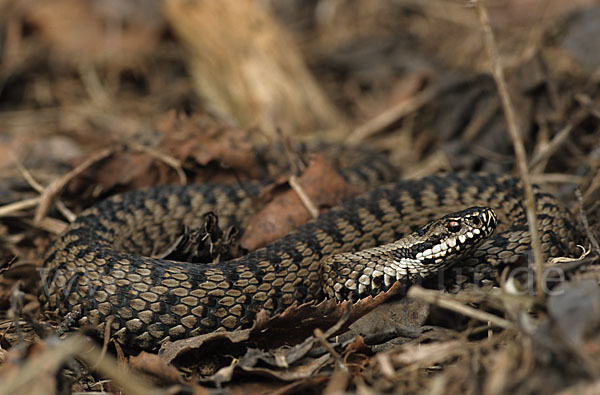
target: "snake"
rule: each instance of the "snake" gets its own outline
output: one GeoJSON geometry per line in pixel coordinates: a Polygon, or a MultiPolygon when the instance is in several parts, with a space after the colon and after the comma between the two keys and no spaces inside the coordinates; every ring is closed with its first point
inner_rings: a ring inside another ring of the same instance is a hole
{"type": "MultiPolygon", "coordinates": [[[[451,281],[480,273],[489,278],[502,264],[512,264],[531,254],[531,243],[521,181],[508,175],[472,173],[449,173],[387,183],[344,202],[268,245],[236,258],[216,263],[178,262],[157,257],[156,253],[169,247],[185,228],[195,229],[201,226],[205,213],[216,213],[221,227],[235,226],[243,229],[254,209],[254,198],[260,191],[260,184],[238,184],[164,185],[117,194],[85,210],[49,248],[43,265],[40,298],[45,311],[61,317],[78,310],[77,325],[97,328],[125,347],[137,350],[157,350],[163,343],[213,332],[251,327],[259,310],[275,314],[291,306],[330,298],[353,301],[388,290],[394,283],[401,282],[406,286],[443,273],[452,272],[451,281]]],[[[571,214],[558,199],[534,186],[537,219],[543,257],[575,256],[580,236],[571,214]]]]}

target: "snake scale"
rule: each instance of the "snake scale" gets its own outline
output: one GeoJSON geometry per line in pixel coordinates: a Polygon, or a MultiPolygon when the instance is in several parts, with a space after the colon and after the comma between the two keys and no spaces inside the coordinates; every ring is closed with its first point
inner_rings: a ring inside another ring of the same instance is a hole
{"type": "MultiPolygon", "coordinates": [[[[474,206],[490,207],[497,215],[498,225],[495,234],[485,240],[456,267],[463,273],[488,271],[499,263],[510,263],[529,251],[530,242],[520,182],[508,176],[484,174],[449,174],[387,184],[343,203],[270,245],[233,260],[216,264],[201,264],[168,261],[149,257],[168,247],[184,227],[198,228],[205,212],[216,212],[222,227],[233,225],[243,228],[253,208],[252,195],[258,192],[259,186],[250,184],[243,188],[235,185],[217,184],[155,187],[116,195],[84,211],[62,236],[51,246],[45,262],[41,298],[45,308],[62,316],[74,310],[82,311],[78,324],[95,326],[103,334],[107,320],[111,316],[111,336],[123,345],[137,349],[157,349],[163,341],[180,339],[217,330],[230,330],[251,326],[258,310],[265,309],[271,313],[279,312],[292,304],[320,300],[328,296],[354,299],[386,289],[397,280],[409,283],[440,271],[444,264],[435,264],[430,274],[421,266],[411,269],[404,266],[390,274],[387,269],[368,265],[369,255],[353,263],[346,258],[323,261],[326,256],[371,248],[394,241],[442,215],[474,206]],[[340,263],[345,260],[355,265],[347,267],[340,263]]],[[[544,257],[575,255],[579,236],[570,214],[553,196],[543,193],[536,186],[537,213],[544,257]]],[[[413,251],[406,244],[408,257],[439,254],[438,247],[413,251]]],[[[428,227],[419,229],[414,237],[420,238],[428,227]]]]}

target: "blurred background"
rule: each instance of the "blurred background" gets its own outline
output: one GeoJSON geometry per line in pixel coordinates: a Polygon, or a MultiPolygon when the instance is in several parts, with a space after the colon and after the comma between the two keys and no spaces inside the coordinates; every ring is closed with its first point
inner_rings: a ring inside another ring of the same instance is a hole
{"type": "MultiPolygon", "coordinates": [[[[512,149],[504,134],[505,125],[489,72],[489,61],[484,49],[478,15],[467,1],[370,0],[254,1],[218,2],[198,1],[157,1],[5,0],[0,2],[0,154],[0,167],[5,178],[9,175],[15,159],[50,172],[46,165],[66,164],[106,143],[130,141],[155,145],[160,122],[171,111],[188,116],[204,114],[249,131],[267,145],[280,133],[289,136],[382,147],[417,174],[447,168],[503,170],[502,160],[510,160],[512,149]],[[492,156],[497,163],[481,164],[492,156]]],[[[504,67],[509,79],[523,134],[531,154],[540,138],[549,139],[566,124],[575,107],[594,104],[600,58],[598,46],[600,10],[594,0],[501,0],[486,3],[504,67]]],[[[54,175],[38,173],[46,181],[54,175]]]]}
{"type": "MultiPolygon", "coordinates": [[[[290,141],[325,142],[334,146],[361,146],[382,152],[398,169],[398,177],[418,177],[442,171],[488,171],[515,174],[515,158],[484,44],[481,21],[472,3],[462,0],[163,0],[0,0],[0,301],[0,312],[8,311],[16,283],[24,290],[34,312],[40,267],[46,247],[82,209],[109,194],[146,185],[170,183],[280,176],[282,172],[275,164],[290,141]],[[272,151],[268,160],[256,161],[256,151],[272,151]]],[[[592,229],[597,229],[600,150],[600,2],[596,0],[494,0],[485,2],[527,154],[532,178],[563,199],[574,212],[587,212],[592,229]]],[[[572,355],[567,352],[556,357],[563,365],[530,364],[530,343],[515,341],[513,354],[493,354],[484,384],[474,384],[482,377],[479,371],[450,370],[448,382],[458,394],[463,388],[511,390],[496,383],[513,377],[516,385],[526,383],[525,375],[537,377],[531,393],[544,387],[544,381],[553,376],[552,388],[573,384],[579,376],[563,371],[572,355]]],[[[579,361],[593,371],[589,354],[598,348],[580,347],[579,361]]],[[[0,336],[0,352],[19,340],[13,332],[0,336]]],[[[412,375],[403,376],[404,389],[412,387],[412,375]]],[[[498,346],[491,342],[475,359],[498,346]]],[[[600,279],[597,269],[591,276],[600,279]]]]}

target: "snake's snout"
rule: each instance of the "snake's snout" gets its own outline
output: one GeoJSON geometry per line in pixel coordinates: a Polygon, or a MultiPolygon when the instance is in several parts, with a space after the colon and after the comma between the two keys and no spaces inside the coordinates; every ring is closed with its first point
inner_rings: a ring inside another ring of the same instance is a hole
{"type": "Polygon", "coordinates": [[[477,235],[482,235],[484,238],[490,236],[496,228],[497,224],[497,217],[493,209],[486,207],[471,207],[469,208],[454,214],[450,214],[450,216],[456,216],[462,219],[466,226],[465,233],[471,232],[477,235]]]}

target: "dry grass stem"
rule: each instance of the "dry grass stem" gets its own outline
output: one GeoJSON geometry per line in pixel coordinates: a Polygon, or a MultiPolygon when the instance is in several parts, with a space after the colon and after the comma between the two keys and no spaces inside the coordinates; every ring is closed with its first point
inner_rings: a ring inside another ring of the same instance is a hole
{"type": "Polygon", "coordinates": [[[36,210],[34,218],[34,223],[39,224],[46,216],[48,211],[58,195],[71,179],[80,174],[96,163],[106,158],[115,152],[115,148],[105,148],[90,157],[65,175],[51,183],[48,187],[45,188],[41,196],[41,200],[36,210]]]}
{"type": "Polygon", "coordinates": [[[102,351],[95,346],[91,346],[86,342],[86,349],[79,349],[75,355],[84,361],[90,366],[94,366],[94,370],[102,374],[104,377],[112,379],[114,383],[122,389],[125,394],[140,395],[162,395],[168,392],[154,387],[127,369],[123,369],[116,359],[111,354],[102,355],[102,351]]]}
{"type": "Polygon", "coordinates": [[[335,395],[344,394],[347,387],[350,376],[349,372],[346,366],[339,363],[337,363],[331,376],[329,382],[323,391],[323,395],[335,395]]]}
{"type": "Polygon", "coordinates": [[[185,173],[179,160],[156,149],[132,142],[131,141],[126,143],[127,146],[136,151],[145,153],[152,157],[157,159],[163,162],[168,166],[175,170],[179,178],[180,183],[184,186],[187,182],[187,177],[185,173]]]}
{"type": "Polygon", "coordinates": [[[106,105],[110,102],[110,97],[107,91],[104,87],[101,80],[95,67],[90,65],[81,65],[78,70],[81,80],[91,100],[96,104],[100,106],[106,105]]]}
{"type": "Polygon", "coordinates": [[[345,365],[341,356],[331,345],[327,340],[323,331],[318,328],[317,327],[314,331],[314,335],[319,341],[328,351],[336,360],[344,370],[348,371],[347,367],[345,365]]]}
{"type": "Polygon", "coordinates": [[[412,98],[398,103],[372,119],[354,129],[345,141],[349,144],[357,144],[384,129],[407,115],[416,111],[433,98],[437,92],[437,88],[430,87],[412,98]]]}
{"type": "Polygon", "coordinates": [[[0,217],[4,217],[14,215],[18,212],[22,210],[37,206],[41,202],[41,197],[33,197],[35,198],[30,198],[0,206],[0,217]]]}
{"type": "Polygon", "coordinates": [[[515,327],[511,322],[492,314],[475,309],[455,300],[450,296],[441,294],[437,291],[428,290],[416,285],[410,288],[407,294],[408,297],[426,302],[464,315],[484,322],[488,322],[495,326],[506,329],[514,329],[515,327]]]}
{"type": "Polygon", "coordinates": [[[481,112],[475,115],[475,116],[468,124],[465,128],[462,134],[461,139],[466,142],[472,142],[474,139],[484,127],[493,117],[496,113],[500,104],[498,100],[495,96],[485,107],[481,112]]]}
{"type": "Polygon", "coordinates": [[[588,203],[594,194],[600,187],[600,170],[596,170],[596,173],[590,183],[583,195],[582,197],[583,201],[583,203],[588,203]]]}
{"type": "Polygon", "coordinates": [[[305,207],[309,212],[312,218],[317,218],[319,215],[319,211],[318,207],[314,204],[310,198],[306,193],[302,187],[298,179],[295,175],[291,175],[289,181],[291,187],[296,193],[302,202],[305,207]]]}
{"type": "Polygon", "coordinates": [[[545,173],[541,174],[531,174],[531,182],[536,184],[553,183],[571,183],[580,184],[585,181],[585,177],[571,174],[545,173]]]}
{"type": "Polygon", "coordinates": [[[38,192],[41,193],[43,192],[44,188],[42,185],[37,182],[29,170],[27,170],[19,160],[15,160],[15,165],[16,163],[17,168],[23,177],[32,188],[38,192]]]}
{"type": "Polygon", "coordinates": [[[29,386],[30,382],[38,380],[44,380],[44,376],[51,374],[62,366],[69,358],[76,357],[85,361],[88,365],[92,365],[101,360],[98,364],[96,370],[112,380],[127,394],[140,395],[165,394],[165,392],[151,386],[130,372],[119,367],[114,357],[108,355],[101,359],[101,351],[82,336],[75,335],[52,345],[48,344],[49,348],[31,357],[19,368],[19,372],[11,377],[6,377],[0,383],[0,395],[6,395],[18,393],[29,386]]]}
{"type": "Polygon", "coordinates": [[[552,139],[543,149],[533,156],[529,164],[529,169],[534,169],[542,162],[551,157],[565,142],[573,129],[587,116],[588,112],[587,110],[580,110],[575,113],[567,123],[567,125],[555,135],[552,139]]]}
{"type": "Polygon", "coordinates": [[[45,217],[35,224],[36,227],[45,231],[53,235],[58,235],[62,233],[67,229],[68,223],[51,217],[45,217]]]}
{"type": "Polygon", "coordinates": [[[583,203],[584,199],[582,197],[581,192],[577,189],[575,192],[578,200],[579,210],[580,215],[581,219],[583,225],[588,239],[592,244],[592,245],[597,252],[600,252],[600,245],[597,240],[590,228],[587,216],[583,207],[583,203]]]}
{"type": "Polygon", "coordinates": [[[543,284],[542,280],[544,263],[542,254],[535,207],[535,200],[529,176],[525,147],[517,123],[513,105],[508,90],[500,58],[497,50],[493,33],[487,12],[480,0],[471,0],[476,6],[483,35],[484,44],[490,61],[492,66],[492,72],[498,91],[500,97],[508,128],[508,132],[512,141],[517,163],[519,173],[523,186],[525,198],[525,203],[533,253],[536,275],[536,285],[538,298],[542,299],[546,296],[543,291],[543,284]]]}
{"type": "Polygon", "coordinates": [[[600,109],[596,104],[588,95],[582,93],[578,93],[576,94],[575,95],[575,99],[584,106],[585,106],[589,113],[593,115],[597,118],[600,118],[600,109]]]}
{"type": "MultiPolygon", "coordinates": [[[[44,190],[44,186],[37,182],[29,170],[26,169],[20,161],[16,160],[16,164],[19,171],[23,177],[32,188],[41,194],[44,190]]],[[[60,213],[70,222],[72,222],[75,220],[76,216],[61,200],[57,199],[55,204],[60,213]]]]}

